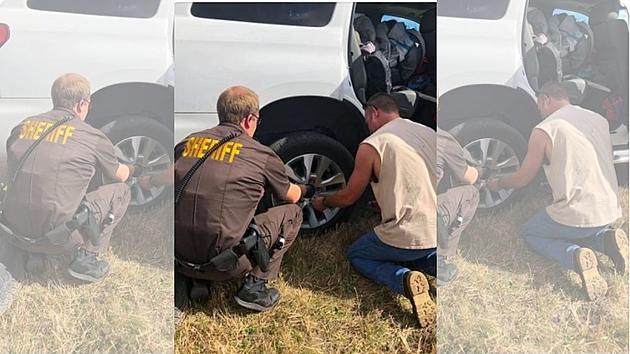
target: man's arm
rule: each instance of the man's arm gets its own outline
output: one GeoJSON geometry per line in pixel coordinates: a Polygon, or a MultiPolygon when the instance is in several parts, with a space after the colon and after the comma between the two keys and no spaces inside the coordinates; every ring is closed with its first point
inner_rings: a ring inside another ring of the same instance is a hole
{"type": "Polygon", "coordinates": [[[119,164],[118,168],[115,173],[114,179],[119,182],[124,182],[128,179],[132,172],[129,166],[124,164],[119,164]]]}
{"type": "Polygon", "coordinates": [[[533,130],[529,140],[528,150],[522,165],[516,173],[496,179],[491,180],[488,185],[491,190],[496,191],[501,189],[520,188],[524,187],[532,181],[541,167],[545,157],[546,146],[551,143],[550,139],[544,131],[537,128],[533,130]]]}
{"type": "Polygon", "coordinates": [[[478,169],[470,166],[467,166],[464,176],[461,182],[467,184],[471,185],[476,183],[479,177],[479,173],[478,169]]]}
{"type": "Polygon", "coordinates": [[[284,200],[290,203],[297,203],[300,199],[302,195],[302,189],[298,185],[291,183],[290,184],[290,185],[284,200]]]}
{"type": "Polygon", "coordinates": [[[318,210],[322,211],[329,207],[345,208],[355,203],[361,196],[367,187],[374,171],[375,162],[379,161],[380,157],[375,149],[368,144],[361,144],[357,152],[354,170],[346,187],[342,190],[333,195],[322,197],[318,197],[313,200],[313,206],[318,210]]]}

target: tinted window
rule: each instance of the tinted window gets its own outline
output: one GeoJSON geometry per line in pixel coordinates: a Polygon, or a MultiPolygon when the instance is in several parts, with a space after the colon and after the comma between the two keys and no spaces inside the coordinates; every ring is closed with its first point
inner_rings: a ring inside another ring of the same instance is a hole
{"type": "Polygon", "coordinates": [[[204,18],[237,21],[300,26],[321,27],[327,25],[331,19],[335,4],[333,3],[193,3],[191,11],[193,16],[204,18]]]}
{"type": "Polygon", "coordinates": [[[560,9],[554,9],[552,15],[563,14],[569,15],[574,17],[577,23],[578,22],[584,22],[588,23],[589,18],[585,15],[584,14],[568,10],[560,9]]]}
{"type": "Polygon", "coordinates": [[[629,14],[627,9],[624,8],[619,11],[618,18],[625,21],[627,24],[629,21],[629,14]]]}
{"type": "Polygon", "coordinates": [[[161,0],[28,0],[27,6],[32,9],[48,11],[82,14],[108,16],[138,18],[148,18],[152,17],[156,14],[161,0]]]}
{"type": "Polygon", "coordinates": [[[395,21],[404,23],[406,28],[409,29],[414,29],[419,31],[420,24],[419,23],[405,18],[389,15],[383,15],[382,19],[381,17],[381,22],[385,22],[389,20],[397,20],[395,21]]]}
{"type": "Polygon", "coordinates": [[[497,20],[504,16],[510,0],[439,0],[438,12],[438,16],[451,17],[497,20]]]}

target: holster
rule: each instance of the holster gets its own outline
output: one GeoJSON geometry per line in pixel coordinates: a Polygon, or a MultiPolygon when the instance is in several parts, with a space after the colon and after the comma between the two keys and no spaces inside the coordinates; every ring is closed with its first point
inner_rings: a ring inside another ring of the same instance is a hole
{"type": "Polygon", "coordinates": [[[207,263],[201,264],[196,264],[182,260],[176,257],[176,263],[189,269],[201,272],[205,271],[209,268],[222,272],[229,272],[234,270],[238,265],[239,258],[245,254],[253,265],[257,265],[263,272],[267,272],[269,263],[270,256],[268,251],[264,242],[263,236],[256,224],[252,223],[248,227],[245,234],[236,246],[225,250],[214,257],[207,263]]]}

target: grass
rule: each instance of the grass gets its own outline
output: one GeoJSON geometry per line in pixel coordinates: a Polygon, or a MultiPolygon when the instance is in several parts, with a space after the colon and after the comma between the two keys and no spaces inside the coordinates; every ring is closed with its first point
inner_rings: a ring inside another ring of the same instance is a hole
{"type": "MultiPolygon", "coordinates": [[[[461,243],[461,255],[453,260],[460,268],[460,277],[456,282],[439,290],[438,332],[438,351],[446,353],[492,352],[530,352],[563,353],[567,352],[602,353],[628,353],[628,278],[616,275],[612,269],[612,264],[604,255],[598,255],[601,273],[609,285],[607,297],[594,302],[587,301],[581,287],[579,277],[573,272],[565,270],[530,251],[518,235],[518,226],[550,203],[550,195],[540,190],[535,190],[509,207],[491,214],[479,214],[464,232],[461,243]]],[[[628,220],[628,189],[624,188],[619,192],[624,214],[624,220],[628,220]]],[[[623,227],[628,232],[627,221],[623,227]]]]}
{"type": "Polygon", "coordinates": [[[15,300],[7,312],[0,317],[0,353],[49,352],[75,352],[164,353],[173,351],[172,262],[172,207],[165,204],[142,212],[130,211],[115,231],[112,241],[111,250],[105,257],[111,264],[112,274],[100,283],[86,284],[72,280],[65,273],[70,257],[57,257],[47,260],[48,270],[42,275],[28,279],[20,285],[15,300]]]}
{"type": "Polygon", "coordinates": [[[176,352],[181,353],[379,353],[435,352],[435,328],[420,330],[417,326],[408,300],[359,276],[345,260],[344,251],[356,238],[369,230],[380,218],[369,211],[359,211],[345,224],[324,234],[307,237],[300,235],[283,260],[281,275],[272,285],[279,289],[282,297],[281,302],[273,311],[266,313],[253,313],[238,307],[232,297],[239,285],[238,281],[214,284],[210,302],[206,305],[187,311],[180,315],[175,336],[176,352]]]}

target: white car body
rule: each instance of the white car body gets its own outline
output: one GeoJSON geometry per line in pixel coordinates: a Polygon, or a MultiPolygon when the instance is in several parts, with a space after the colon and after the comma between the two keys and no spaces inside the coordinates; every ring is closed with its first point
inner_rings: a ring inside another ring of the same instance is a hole
{"type": "MultiPolygon", "coordinates": [[[[161,1],[156,13],[150,18],[131,18],[36,10],[29,7],[27,0],[0,0],[0,22],[8,25],[10,29],[10,38],[0,49],[0,130],[0,140],[5,141],[11,129],[26,117],[49,110],[52,106],[50,90],[53,80],[67,72],[80,73],[90,81],[93,93],[110,86],[122,83],[140,82],[172,86],[168,72],[173,63],[171,43],[172,33],[172,1],[161,1]]],[[[0,149],[4,157],[4,149],[0,149]]]]}
{"type": "Polygon", "coordinates": [[[177,58],[175,70],[177,83],[175,97],[175,140],[179,141],[191,132],[219,124],[215,106],[219,95],[225,88],[237,84],[249,87],[259,95],[261,108],[268,104],[288,97],[301,96],[319,96],[349,101],[362,111],[361,104],[353,91],[348,69],[348,42],[353,10],[353,3],[337,3],[330,22],[322,27],[294,26],[198,18],[191,15],[191,3],[175,3],[175,51],[177,58]],[[239,71],[238,77],[233,77],[236,67],[239,71]],[[248,53],[243,56],[243,48],[248,48],[248,53]]]}
{"type": "MultiPolygon", "coordinates": [[[[438,13],[437,21],[438,31],[438,55],[439,60],[438,71],[438,99],[446,94],[463,87],[479,85],[491,85],[502,86],[524,91],[535,101],[535,93],[528,80],[524,66],[523,51],[523,37],[524,23],[528,4],[528,0],[510,0],[505,13],[500,19],[488,19],[449,17],[442,16],[438,13]]],[[[628,132],[627,127],[623,126],[621,130],[612,134],[613,144],[618,145],[615,149],[615,163],[628,163],[628,132]]],[[[620,0],[623,6],[630,9],[628,0],[620,0]]]]}

